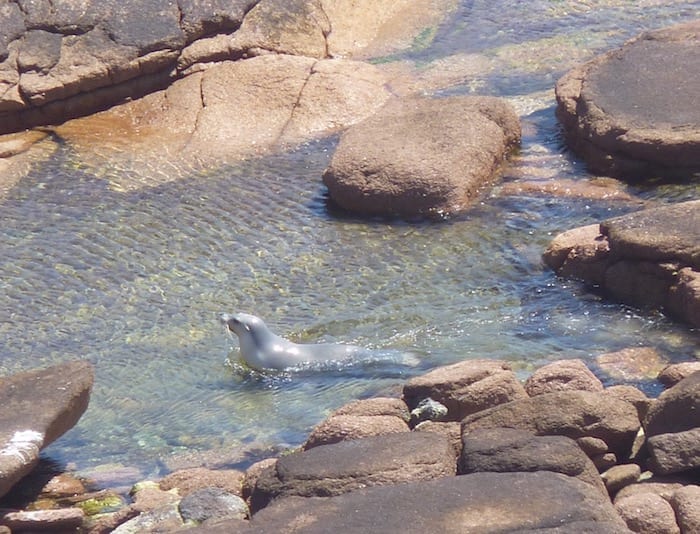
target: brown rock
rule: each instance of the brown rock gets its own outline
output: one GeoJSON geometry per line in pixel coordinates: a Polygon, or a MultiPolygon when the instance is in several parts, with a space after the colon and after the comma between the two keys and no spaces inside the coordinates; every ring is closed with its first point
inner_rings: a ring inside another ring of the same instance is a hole
{"type": "Polygon", "coordinates": [[[670,288],[667,301],[668,310],[674,315],[686,321],[696,327],[700,327],[700,272],[696,269],[692,269],[687,267],[678,271],[676,283],[670,288]]]}
{"type": "Polygon", "coordinates": [[[637,482],[641,474],[641,468],[636,464],[624,464],[620,465],[617,465],[606,470],[601,476],[606,488],[612,496],[624,487],[637,482]]]}
{"type": "Polygon", "coordinates": [[[390,397],[378,397],[352,401],[334,411],[331,416],[345,415],[374,416],[382,415],[385,416],[395,416],[400,418],[407,422],[409,421],[410,417],[409,409],[402,399],[390,397]]]}
{"type": "Polygon", "coordinates": [[[440,99],[422,98],[395,99],[369,119],[345,131],[323,178],[332,199],[344,209],[365,214],[410,216],[451,214],[462,210],[495,175],[497,169],[508,151],[520,141],[520,127],[517,115],[509,105],[497,98],[460,96],[440,99]]]}
{"type": "Polygon", "coordinates": [[[607,453],[591,456],[591,460],[600,473],[608,470],[617,464],[617,456],[613,453],[607,453]]]}
{"type": "Polygon", "coordinates": [[[663,434],[656,434],[647,438],[647,443],[650,455],[650,468],[654,473],[663,474],[670,474],[700,468],[700,427],[689,430],[663,434]]]}
{"type": "Polygon", "coordinates": [[[174,504],[180,500],[180,496],[175,491],[166,491],[160,488],[157,482],[150,481],[146,481],[137,484],[132,491],[131,494],[134,501],[134,508],[140,512],[145,512],[154,510],[174,504]]]}
{"type": "Polygon", "coordinates": [[[616,379],[630,381],[648,378],[653,378],[657,377],[660,371],[667,365],[667,361],[663,357],[656,349],[649,347],[635,347],[600,355],[596,357],[596,363],[610,376],[616,379]]]}
{"type": "Polygon", "coordinates": [[[572,229],[557,235],[552,241],[543,254],[543,261],[560,275],[584,280],[599,284],[603,279],[604,274],[608,264],[609,246],[607,240],[600,232],[599,224],[593,224],[588,226],[572,229]]]}
{"type": "Polygon", "coordinates": [[[582,360],[578,359],[556,361],[539,368],[525,382],[525,389],[529,396],[533,396],[556,391],[572,390],[601,391],[605,388],[597,377],[593,374],[582,360]]]}
{"type": "Polygon", "coordinates": [[[84,512],[79,508],[62,508],[64,509],[50,510],[24,511],[6,513],[0,516],[0,523],[8,527],[14,532],[74,531],[81,526],[84,519],[84,512]]]}
{"type": "Polygon", "coordinates": [[[576,439],[576,441],[580,448],[590,457],[598,455],[608,453],[608,447],[604,440],[597,438],[588,436],[584,436],[576,439]]]}
{"type": "Polygon", "coordinates": [[[237,495],[241,495],[242,488],[242,484],[245,474],[239,470],[230,469],[214,470],[200,467],[180,470],[170,474],[164,478],[159,482],[160,488],[166,491],[176,489],[179,495],[183,497],[196,490],[208,487],[216,487],[237,495]]]}
{"type": "Polygon", "coordinates": [[[425,421],[418,424],[414,429],[414,431],[432,432],[447,437],[450,441],[455,452],[456,458],[460,455],[462,447],[461,430],[461,424],[458,422],[447,422],[425,421]]]}
{"type": "Polygon", "coordinates": [[[680,530],[676,522],[673,510],[668,502],[659,496],[652,493],[638,494],[615,500],[615,508],[626,523],[628,528],[634,532],[646,534],[680,534],[680,530]]]}
{"type": "Polygon", "coordinates": [[[700,361],[694,361],[690,362],[684,362],[676,364],[672,364],[667,366],[662,369],[658,376],[658,380],[665,386],[668,388],[672,387],[695,372],[700,371],[700,361]]]}
{"type": "Polygon", "coordinates": [[[640,420],[643,420],[647,413],[649,408],[654,401],[646,396],[641,390],[633,386],[625,384],[619,384],[607,387],[606,390],[606,394],[613,396],[631,403],[636,406],[640,420]]]}
{"type": "Polygon", "coordinates": [[[687,533],[700,532],[700,486],[694,485],[689,485],[675,491],[671,498],[670,503],[675,512],[678,524],[682,533],[687,533]]]}
{"type": "Polygon", "coordinates": [[[537,435],[561,435],[576,439],[586,436],[596,437],[606,442],[610,451],[622,459],[629,454],[630,448],[640,426],[635,407],[631,404],[602,393],[582,391],[562,391],[510,402],[466,417],[462,422],[462,431],[464,436],[479,428],[516,428],[529,431],[537,435]]]}
{"type": "Polygon", "coordinates": [[[87,408],[94,379],[93,369],[90,363],[85,361],[74,361],[39,370],[23,372],[7,377],[0,378],[0,404],[3,408],[0,412],[0,490],[0,496],[6,494],[16,482],[32,470],[38,461],[39,451],[74,426],[87,408]]]}
{"type": "Polygon", "coordinates": [[[592,170],[606,174],[614,174],[637,179],[641,176],[678,174],[687,177],[700,166],[700,114],[696,105],[700,83],[700,56],[697,45],[700,34],[700,21],[690,23],[643,34],[623,46],[570,71],[556,84],[557,115],[564,127],[568,143],[583,156],[592,170]]]}
{"type": "Polygon", "coordinates": [[[285,496],[332,496],[365,487],[434,479],[455,474],[456,468],[453,449],[447,438],[433,433],[423,432],[408,432],[365,438],[316,447],[312,449],[280,457],[275,466],[262,472],[251,497],[251,508],[254,512],[265,506],[273,499],[285,496]]]}
{"type": "Polygon", "coordinates": [[[414,409],[422,399],[431,398],[447,407],[448,411],[447,420],[459,421],[468,415],[503,403],[526,398],[527,394],[507,363],[494,360],[468,360],[438,368],[424,375],[412,378],[404,385],[403,396],[410,409],[414,409]]]}
{"type": "Polygon", "coordinates": [[[304,451],[322,445],[372,436],[376,436],[393,433],[402,433],[409,432],[409,428],[405,420],[393,415],[361,416],[357,415],[336,415],[328,418],[313,429],[303,446],[304,451]]]}
{"type": "Polygon", "coordinates": [[[700,427],[700,373],[694,373],[681,381],[673,387],[663,392],[651,407],[644,421],[645,434],[649,437],[656,435],[691,430],[700,427]]]}
{"type": "Polygon", "coordinates": [[[274,467],[278,460],[277,458],[268,458],[255,463],[246,470],[245,477],[242,484],[241,495],[246,501],[249,501],[256,484],[262,472],[269,468],[274,467]]]}
{"type": "Polygon", "coordinates": [[[479,429],[462,436],[462,448],[458,469],[460,474],[480,472],[516,472],[551,471],[578,478],[605,493],[605,489],[597,470],[591,461],[577,445],[575,441],[563,436],[536,436],[526,431],[508,428],[495,428],[491,429],[479,429]]]}

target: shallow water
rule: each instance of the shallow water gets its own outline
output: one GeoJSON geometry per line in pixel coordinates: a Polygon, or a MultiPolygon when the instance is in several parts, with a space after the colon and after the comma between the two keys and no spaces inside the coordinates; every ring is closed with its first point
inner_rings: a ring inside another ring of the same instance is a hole
{"type": "MultiPolygon", "coordinates": [[[[140,467],[143,476],[161,476],[182,457],[213,450],[242,465],[280,447],[297,445],[323,416],[349,400],[394,390],[404,379],[439,365],[470,358],[499,358],[511,361],[522,377],[537,365],[559,358],[579,357],[592,363],[596,354],[632,346],[656,346],[671,362],[699,358],[698,333],[659,314],[642,312],[602,299],[577,283],[558,279],[540,262],[540,255],[555,233],[640,208],[640,203],[541,197],[506,197],[495,190],[465,214],[442,222],[368,221],[340,214],[329,205],[320,177],[338,140],[328,138],[283,155],[160,179],[157,175],[182,171],[125,165],[123,159],[91,165],[63,144],[0,200],[0,374],[83,358],[95,363],[96,379],[90,407],[77,426],[44,452],[48,458],[80,470],[109,463],[140,467]],[[237,349],[217,320],[220,311],[258,314],[278,333],[300,341],[344,341],[383,351],[411,351],[420,361],[414,366],[383,361],[268,377],[242,371],[233,363],[237,349]],[[126,187],[130,183],[158,183],[150,187],[126,187]]],[[[620,44],[640,31],[700,16],[700,2],[465,2],[437,33],[434,42],[385,61],[410,60],[425,67],[435,60],[464,53],[484,55],[493,67],[482,76],[445,88],[445,92],[507,95],[523,112],[525,132],[521,151],[505,170],[505,181],[544,176],[589,179],[583,165],[565,149],[553,113],[552,83],[573,63],[620,44]]],[[[642,201],[668,202],[700,197],[697,184],[630,188],[642,201]]],[[[659,392],[653,381],[638,382],[650,395],[659,392]]]]}

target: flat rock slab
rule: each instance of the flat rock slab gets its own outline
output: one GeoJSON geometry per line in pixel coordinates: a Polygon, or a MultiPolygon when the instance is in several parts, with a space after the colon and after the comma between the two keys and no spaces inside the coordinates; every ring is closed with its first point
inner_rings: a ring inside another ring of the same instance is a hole
{"type": "MultiPolygon", "coordinates": [[[[478,473],[423,482],[361,489],[339,496],[327,498],[312,498],[290,497],[278,501],[256,514],[250,522],[250,531],[259,533],[302,532],[306,534],[335,532],[440,533],[479,533],[524,532],[573,533],[594,532],[603,534],[630,532],[614,510],[609,500],[593,487],[579,480],[556,473],[538,472],[534,473],[478,473]]],[[[220,523],[215,526],[208,526],[206,532],[215,533],[231,532],[232,527],[241,528],[240,523],[220,523]]]]}
{"type": "Polygon", "coordinates": [[[565,129],[569,144],[585,158],[592,170],[632,178],[654,175],[668,176],[672,175],[689,176],[700,171],[700,26],[700,20],[643,34],[619,49],[606,54],[570,71],[557,84],[556,91],[558,103],[557,114],[565,129]]]}
{"type": "Polygon", "coordinates": [[[361,214],[392,216],[448,215],[463,210],[495,176],[508,151],[520,141],[520,123],[515,111],[503,100],[491,97],[455,96],[440,99],[426,98],[407,98],[390,100],[387,105],[370,118],[344,132],[323,179],[334,202],[344,209],[361,214]]]}
{"type": "Polygon", "coordinates": [[[456,465],[453,448],[447,437],[427,432],[408,432],[366,438],[319,446],[302,452],[280,457],[275,465],[261,473],[251,497],[251,507],[254,511],[266,506],[271,499],[287,496],[332,496],[365,487],[432,479],[456,474],[456,465]]]}
{"type": "Polygon", "coordinates": [[[40,451],[74,426],[87,408],[94,379],[93,368],[89,362],[75,361],[40,370],[24,372],[0,379],[0,474],[0,496],[5,495],[15,483],[31,471],[38,461],[40,451]]]}

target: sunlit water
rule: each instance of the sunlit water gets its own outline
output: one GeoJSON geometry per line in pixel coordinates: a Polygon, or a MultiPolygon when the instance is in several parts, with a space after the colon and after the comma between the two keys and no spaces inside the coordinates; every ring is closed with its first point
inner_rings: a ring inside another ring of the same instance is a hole
{"type": "MultiPolygon", "coordinates": [[[[596,354],[632,346],[655,346],[670,362],[698,358],[698,333],[659,314],[637,311],[602,299],[578,283],[558,279],[541,264],[541,254],[555,233],[640,208],[640,204],[545,197],[508,197],[489,193],[466,214],[443,222],[368,221],[341,214],[329,206],[320,178],[338,139],[326,139],[285,154],[184,176],[159,186],[129,191],[114,184],[150,179],[115,163],[96,169],[79,161],[69,146],[60,146],[49,161],[40,164],[1,201],[0,258],[0,372],[4,374],[84,357],[95,365],[96,379],[90,407],[77,426],[45,451],[46,457],[82,470],[109,463],[138,467],[143,477],[164,475],[178,457],[215,450],[241,466],[281,447],[298,445],[326,414],[350,400],[393,391],[407,378],[443,364],[471,358],[496,358],[509,360],[523,378],[536,366],[558,358],[582,357],[607,381],[593,361],[596,354]],[[299,341],[344,341],[378,350],[377,361],[268,377],[245,372],[234,364],[237,348],[217,320],[220,311],[258,314],[278,333],[299,341]],[[407,366],[388,356],[410,351],[419,361],[407,366]]],[[[583,166],[565,150],[556,122],[551,88],[564,69],[566,50],[580,50],[582,59],[620,44],[640,31],[700,16],[700,2],[465,2],[437,34],[433,44],[396,57],[425,63],[457,53],[481,53],[504,67],[446,91],[502,95],[533,111],[524,113],[525,134],[522,149],[505,172],[506,181],[533,174],[580,179],[589,178],[583,166]]],[[[698,198],[697,184],[631,189],[645,201],[666,202],[698,198]]],[[[650,394],[659,393],[655,383],[638,382],[650,394]]]]}

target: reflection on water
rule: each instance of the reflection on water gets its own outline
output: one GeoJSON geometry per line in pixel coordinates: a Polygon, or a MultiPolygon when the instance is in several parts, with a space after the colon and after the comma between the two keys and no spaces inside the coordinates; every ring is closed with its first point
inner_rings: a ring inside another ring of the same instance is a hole
{"type": "MultiPolygon", "coordinates": [[[[589,361],[598,353],[642,345],[656,346],[670,361],[698,357],[698,334],[659,315],[643,313],[603,300],[575,282],[559,280],[541,265],[540,255],[556,232],[640,208],[638,203],[553,198],[488,196],[466,214],[441,223],[362,220],[336,213],[328,204],[320,178],[337,140],[332,139],[307,145],[291,153],[221,168],[170,176],[179,169],[132,169],[121,159],[93,168],[64,145],[8,192],[2,203],[0,256],[0,372],[4,374],[84,357],[96,365],[96,381],[90,407],[78,426],[48,449],[50,457],[85,468],[110,462],[139,466],[147,476],[162,474],[169,458],[195,450],[255,450],[301,443],[309,429],[331,410],[350,400],[392,390],[405,378],[439,365],[470,358],[508,359],[524,377],[535,366],[557,358],[579,357],[589,361]],[[234,364],[236,347],[216,319],[222,311],[258,314],[277,332],[296,341],[343,341],[378,350],[410,351],[420,359],[416,367],[387,361],[267,377],[243,372],[234,364]],[[161,184],[134,188],[133,183],[161,184]]],[[[546,38],[589,35],[591,48],[615,46],[638,31],[698,15],[698,2],[609,2],[596,12],[588,2],[463,2],[462,10],[438,34],[437,42],[412,59],[423,61],[461,52],[505,53],[505,48],[546,38]]],[[[506,173],[506,179],[534,175],[586,179],[585,169],[564,149],[553,115],[553,100],[550,91],[555,69],[537,66],[500,72],[483,81],[479,93],[510,95],[523,112],[526,129],[522,149],[506,173]]],[[[659,202],[698,198],[698,185],[633,189],[644,201],[659,202]]],[[[654,394],[654,384],[640,384],[654,394]]]]}

